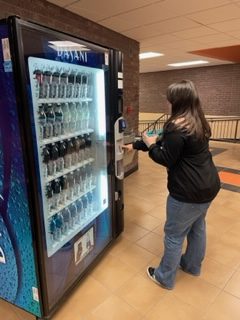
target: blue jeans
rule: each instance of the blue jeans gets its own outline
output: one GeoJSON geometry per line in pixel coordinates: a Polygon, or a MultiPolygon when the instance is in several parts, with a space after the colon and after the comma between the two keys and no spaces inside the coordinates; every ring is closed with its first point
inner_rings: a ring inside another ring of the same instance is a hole
{"type": "Polygon", "coordinates": [[[167,199],[167,217],[164,229],[165,234],[164,243],[164,253],[159,266],[155,270],[154,275],[157,280],[166,287],[170,289],[174,287],[176,275],[179,265],[185,271],[195,275],[200,275],[201,263],[205,255],[206,245],[206,236],[205,217],[211,202],[205,203],[187,203],[178,201],[169,195],[167,199]],[[182,256],[182,248],[185,237],[187,237],[187,247],[185,252],[182,256]]]}

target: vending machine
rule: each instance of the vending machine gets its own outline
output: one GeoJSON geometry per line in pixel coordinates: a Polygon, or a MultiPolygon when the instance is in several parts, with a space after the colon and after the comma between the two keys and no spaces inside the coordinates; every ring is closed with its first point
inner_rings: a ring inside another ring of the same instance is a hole
{"type": "Polygon", "coordinates": [[[0,298],[13,304],[33,314],[39,319],[49,319],[72,289],[104,251],[123,230],[123,179],[124,175],[122,146],[125,122],[122,116],[123,102],[123,89],[122,54],[118,51],[100,46],[15,17],[10,17],[0,23],[0,203],[0,298]]]}

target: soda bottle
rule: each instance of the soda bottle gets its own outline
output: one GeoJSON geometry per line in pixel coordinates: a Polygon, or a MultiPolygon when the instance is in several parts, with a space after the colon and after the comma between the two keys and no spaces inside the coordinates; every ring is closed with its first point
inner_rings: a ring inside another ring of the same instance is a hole
{"type": "Polygon", "coordinates": [[[70,125],[71,117],[69,108],[69,104],[68,103],[64,103],[60,106],[62,106],[63,118],[63,124],[62,133],[65,135],[69,133],[70,133],[70,125]]]}
{"type": "Polygon", "coordinates": [[[74,202],[70,205],[69,209],[71,214],[71,227],[73,228],[74,226],[77,222],[77,207],[75,202],[74,202]]]}
{"type": "Polygon", "coordinates": [[[46,118],[47,116],[47,122],[45,128],[45,138],[49,138],[53,137],[53,129],[55,122],[55,114],[53,109],[53,105],[52,104],[48,104],[47,107],[46,118]]]}
{"type": "Polygon", "coordinates": [[[81,198],[76,201],[77,213],[77,223],[81,223],[80,224],[82,223],[81,218],[82,213],[83,209],[83,204],[81,198]]]}
{"type": "Polygon", "coordinates": [[[57,240],[61,240],[60,239],[64,231],[63,229],[64,225],[64,221],[63,217],[61,213],[58,213],[58,214],[54,216],[54,218],[56,226],[56,234],[57,240]]]}
{"type": "Polygon", "coordinates": [[[58,93],[60,81],[60,73],[56,71],[52,75],[52,80],[50,85],[50,89],[49,96],[51,98],[58,98],[58,93]]]}
{"type": "Polygon", "coordinates": [[[73,103],[69,103],[70,118],[69,129],[70,132],[73,133],[76,131],[76,122],[77,114],[76,103],[72,102],[73,103]]]}
{"type": "Polygon", "coordinates": [[[92,146],[92,142],[90,134],[86,134],[84,135],[85,143],[85,147],[86,145],[85,152],[85,160],[89,160],[92,154],[91,150],[92,146]]]}
{"type": "Polygon", "coordinates": [[[54,106],[55,120],[53,129],[54,135],[56,137],[61,135],[63,131],[63,112],[61,106],[61,104],[57,103],[59,104],[55,104],[54,106]]]}
{"type": "Polygon", "coordinates": [[[54,218],[55,217],[52,217],[49,224],[49,231],[51,236],[51,240],[54,241],[58,240],[57,239],[57,231],[56,222],[54,218]]]}
{"type": "Polygon", "coordinates": [[[74,97],[76,98],[80,98],[81,96],[81,73],[79,73],[76,75],[76,79],[74,89],[74,97]]]}
{"type": "Polygon", "coordinates": [[[57,160],[57,171],[62,172],[64,169],[64,158],[66,154],[67,150],[66,149],[66,145],[64,141],[60,141],[58,145],[59,156],[57,160]]]}
{"type": "Polygon", "coordinates": [[[49,92],[51,80],[51,76],[52,74],[49,70],[43,72],[43,77],[40,87],[40,98],[45,98],[45,99],[49,98],[49,92]]]}
{"type": "Polygon", "coordinates": [[[56,174],[57,168],[57,161],[59,152],[56,143],[55,145],[54,143],[49,146],[50,158],[50,160],[48,162],[48,175],[53,176],[56,174]]]}
{"type": "Polygon", "coordinates": [[[82,85],[81,96],[83,99],[86,99],[88,94],[87,91],[88,93],[88,76],[87,74],[83,74],[82,77],[82,82],[81,80],[82,85]]]}
{"type": "Polygon", "coordinates": [[[45,138],[45,129],[47,121],[47,119],[44,109],[44,105],[40,105],[39,108],[38,116],[39,124],[39,139],[42,140],[45,138]]]}
{"type": "Polygon", "coordinates": [[[69,98],[73,98],[74,96],[74,89],[75,79],[75,75],[76,74],[72,73],[68,76],[68,80],[66,92],[66,97],[69,98]]]}
{"type": "Polygon", "coordinates": [[[53,208],[53,191],[51,183],[50,183],[46,185],[46,194],[48,209],[49,214],[50,212],[53,208]]]}
{"type": "Polygon", "coordinates": [[[43,79],[42,71],[38,69],[36,69],[36,71],[35,69],[33,73],[34,75],[34,85],[35,97],[38,99],[40,96],[40,88],[42,84],[42,77],[43,79]]]}
{"type": "Polygon", "coordinates": [[[67,176],[65,175],[60,178],[61,190],[60,198],[60,202],[62,205],[66,205],[67,201],[68,193],[68,188],[69,188],[67,176]]]}
{"type": "Polygon", "coordinates": [[[81,191],[81,174],[80,169],[78,169],[74,171],[74,178],[75,182],[74,189],[74,196],[77,197],[80,195],[81,191]]]}
{"type": "Polygon", "coordinates": [[[74,198],[74,188],[75,184],[74,173],[72,172],[67,175],[68,187],[67,194],[68,196],[67,195],[68,200],[73,200],[74,198]]]}
{"type": "Polygon", "coordinates": [[[58,208],[60,203],[60,199],[61,185],[59,179],[55,179],[57,180],[52,181],[53,199],[53,208],[56,209],[58,208]]]}
{"type": "Polygon", "coordinates": [[[68,78],[67,73],[62,73],[60,77],[59,89],[58,94],[59,94],[59,98],[66,98],[67,82],[68,78]]]}
{"type": "Polygon", "coordinates": [[[72,158],[73,148],[73,144],[71,139],[69,139],[68,138],[67,143],[66,149],[67,147],[66,153],[64,159],[64,165],[66,169],[70,168],[72,165],[72,158]]]}
{"type": "Polygon", "coordinates": [[[79,136],[79,141],[80,145],[78,157],[78,162],[80,162],[84,161],[85,157],[85,152],[86,144],[85,140],[83,136],[79,136]]]}
{"type": "Polygon", "coordinates": [[[48,146],[45,146],[42,151],[43,160],[42,165],[43,177],[46,178],[47,178],[48,174],[48,164],[50,160],[50,153],[47,147],[48,146]]]}
{"type": "Polygon", "coordinates": [[[66,207],[62,212],[64,227],[64,233],[68,233],[70,228],[71,217],[71,213],[68,207],[66,207]]]}

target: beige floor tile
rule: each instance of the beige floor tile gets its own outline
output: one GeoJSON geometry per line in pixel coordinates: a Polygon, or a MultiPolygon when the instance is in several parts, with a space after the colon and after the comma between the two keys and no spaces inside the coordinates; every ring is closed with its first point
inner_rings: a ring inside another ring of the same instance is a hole
{"type": "Polygon", "coordinates": [[[170,293],[168,293],[156,304],[144,319],[147,320],[158,320],[162,319],[171,320],[201,320],[201,314],[202,312],[190,305],[181,301],[173,295],[170,293]]]}
{"type": "Polygon", "coordinates": [[[149,233],[149,230],[148,230],[137,225],[131,221],[125,225],[124,231],[122,235],[123,237],[132,242],[138,240],[144,236],[149,233]]]}
{"type": "Polygon", "coordinates": [[[22,320],[22,318],[18,315],[16,314],[20,311],[19,310],[17,307],[13,306],[10,304],[2,300],[0,300],[0,319],[3,320],[22,320]]]}
{"type": "Polygon", "coordinates": [[[118,258],[122,261],[136,269],[139,270],[146,265],[156,257],[156,256],[145,249],[133,244],[126,249],[122,251],[121,256],[118,258]]]}
{"type": "MultiPolygon", "coordinates": [[[[13,306],[12,308],[13,310],[16,314],[18,318],[18,319],[23,320],[35,320],[36,318],[35,316],[23,310],[13,306]]],[[[1,311],[1,306],[0,309],[1,311]]]]}
{"type": "Polygon", "coordinates": [[[151,231],[161,224],[161,220],[154,217],[148,214],[143,214],[141,215],[140,215],[136,218],[132,220],[132,222],[141,227],[151,231]]]}
{"type": "Polygon", "coordinates": [[[240,300],[233,296],[225,292],[221,292],[221,294],[216,298],[214,302],[210,307],[203,318],[203,320],[239,320],[240,318],[240,300]]]}
{"type": "Polygon", "coordinates": [[[160,256],[163,252],[163,240],[162,236],[160,236],[152,232],[151,232],[136,242],[136,244],[144,248],[150,252],[158,256],[160,256]]]}
{"type": "Polygon", "coordinates": [[[91,310],[95,308],[100,304],[104,302],[110,295],[110,291],[98,281],[91,276],[87,276],[81,283],[74,291],[70,297],[66,301],[58,312],[53,318],[53,320],[82,320],[84,316],[88,314],[91,310]]]}
{"type": "Polygon", "coordinates": [[[179,270],[178,276],[175,287],[173,291],[174,296],[176,296],[179,300],[192,306],[201,311],[207,310],[208,308],[213,302],[221,290],[213,285],[198,277],[192,276],[185,273],[179,270]]]}
{"type": "Polygon", "coordinates": [[[144,315],[158,302],[160,298],[164,296],[167,292],[167,291],[156,285],[151,280],[146,278],[139,274],[134,277],[129,280],[129,281],[116,291],[116,295],[117,295],[124,300],[133,307],[140,313],[144,315]]]}
{"type": "MultiPolygon", "coordinates": [[[[240,299],[240,267],[233,275],[232,277],[223,290],[235,296],[240,299]]],[[[240,311],[239,309],[239,313],[240,315],[240,311]]]]}
{"type": "Polygon", "coordinates": [[[128,264],[122,261],[116,257],[111,255],[112,254],[108,254],[94,269],[91,274],[92,277],[97,280],[103,285],[112,291],[116,290],[137,273],[137,270],[128,264]]]}
{"type": "Polygon", "coordinates": [[[200,279],[203,279],[219,288],[223,288],[229,280],[233,274],[234,271],[230,269],[226,266],[209,258],[205,258],[202,265],[202,269],[200,277],[200,279]]]}
{"type": "Polygon", "coordinates": [[[120,256],[122,251],[128,248],[133,242],[129,240],[121,234],[112,245],[109,249],[108,252],[113,256],[118,257],[120,256]]]}
{"type": "Polygon", "coordinates": [[[93,309],[92,313],[95,317],[96,315],[96,319],[101,320],[139,320],[142,318],[140,314],[132,307],[117,296],[111,296],[99,306],[94,310],[93,309]]]}

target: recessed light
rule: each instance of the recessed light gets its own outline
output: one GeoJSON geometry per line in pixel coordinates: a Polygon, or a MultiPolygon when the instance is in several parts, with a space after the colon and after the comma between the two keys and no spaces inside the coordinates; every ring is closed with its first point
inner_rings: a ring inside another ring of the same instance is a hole
{"type": "Polygon", "coordinates": [[[143,59],[152,58],[160,56],[162,56],[165,54],[154,52],[143,52],[145,53],[140,53],[139,55],[139,59],[141,60],[143,59]]]}
{"type": "Polygon", "coordinates": [[[168,66],[176,67],[187,66],[195,65],[206,64],[210,62],[203,60],[194,60],[196,61],[191,61],[181,62],[168,64],[168,66]]]}

